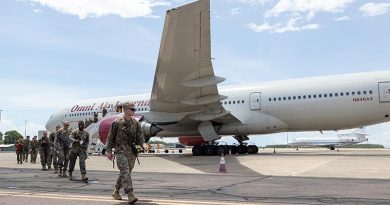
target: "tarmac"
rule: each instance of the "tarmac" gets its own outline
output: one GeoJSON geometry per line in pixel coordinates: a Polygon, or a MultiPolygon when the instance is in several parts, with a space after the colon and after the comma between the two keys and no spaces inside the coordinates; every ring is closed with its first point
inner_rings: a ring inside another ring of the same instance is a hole
{"type": "MultiPolygon", "coordinates": [[[[141,165],[136,164],[132,175],[135,195],[140,199],[137,204],[153,205],[162,204],[200,204],[204,205],[215,204],[227,205],[234,204],[390,204],[390,149],[341,149],[337,151],[332,151],[325,149],[275,149],[260,149],[257,155],[225,155],[227,173],[219,173],[220,156],[208,156],[196,157],[187,152],[180,154],[142,154],[139,158],[141,165]]],[[[42,172],[40,164],[24,163],[18,166],[15,153],[0,152],[0,205],[21,204],[126,204],[126,197],[121,201],[112,200],[111,195],[118,171],[109,160],[103,156],[90,156],[86,162],[89,182],[85,183],[81,181],[77,162],[73,176],[79,179],[71,181],[66,178],[60,178],[51,170],[42,172]]]]}

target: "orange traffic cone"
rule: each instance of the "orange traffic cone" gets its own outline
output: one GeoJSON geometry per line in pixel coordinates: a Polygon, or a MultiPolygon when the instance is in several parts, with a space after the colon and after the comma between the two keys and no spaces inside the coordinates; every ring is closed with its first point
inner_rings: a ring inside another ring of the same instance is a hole
{"type": "Polygon", "coordinates": [[[223,153],[221,155],[220,163],[219,172],[222,173],[226,173],[227,172],[226,167],[225,161],[223,153]]]}

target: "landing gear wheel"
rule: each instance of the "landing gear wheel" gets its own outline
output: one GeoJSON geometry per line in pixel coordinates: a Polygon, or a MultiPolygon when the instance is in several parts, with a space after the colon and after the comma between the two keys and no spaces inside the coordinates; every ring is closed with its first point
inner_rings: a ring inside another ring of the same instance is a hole
{"type": "Polygon", "coordinates": [[[215,155],[216,151],[216,146],[214,145],[206,145],[204,148],[204,153],[205,155],[209,155],[210,156],[215,155]]]}
{"type": "Polygon", "coordinates": [[[249,154],[256,154],[258,150],[257,148],[256,150],[256,146],[252,145],[249,145],[247,148],[248,155],[249,154]]]}
{"type": "Polygon", "coordinates": [[[249,151],[248,150],[247,146],[243,145],[239,145],[237,148],[238,155],[239,154],[245,154],[249,151]]]}
{"type": "Polygon", "coordinates": [[[203,155],[204,151],[203,152],[203,147],[199,145],[195,145],[192,149],[192,152],[194,156],[199,156],[203,155]]]}
{"type": "Polygon", "coordinates": [[[225,154],[226,154],[226,149],[224,145],[220,145],[216,147],[218,148],[216,150],[218,155],[225,154]]]}

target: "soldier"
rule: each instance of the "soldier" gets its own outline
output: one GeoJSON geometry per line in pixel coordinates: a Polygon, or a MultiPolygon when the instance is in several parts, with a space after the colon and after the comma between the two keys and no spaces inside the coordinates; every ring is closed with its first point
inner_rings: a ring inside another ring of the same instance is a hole
{"type": "Polygon", "coordinates": [[[93,117],[93,123],[97,123],[98,121],[98,113],[94,112],[93,117]]]}
{"type": "Polygon", "coordinates": [[[128,203],[131,204],[135,203],[138,199],[133,194],[133,189],[132,185],[131,174],[136,158],[137,151],[135,145],[140,145],[145,147],[141,127],[139,122],[135,121],[132,117],[134,113],[135,109],[133,104],[129,103],[124,103],[124,116],[119,118],[112,123],[109,135],[106,149],[107,151],[107,157],[109,160],[113,160],[112,149],[115,148],[115,156],[117,160],[117,166],[120,171],[120,173],[117,179],[114,190],[112,195],[117,201],[122,199],[119,193],[119,189],[123,188],[126,195],[128,195],[128,203]]]}
{"type": "Polygon", "coordinates": [[[65,121],[62,129],[58,130],[57,134],[55,138],[55,149],[58,153],[58,162],[57,162],[59,169],[59,176],[65,177],[67,176],[66,172],[68,167],[69,158],[68,160],[69,148],[69,136],[71,132],[69,128],[69,122],[65,121]]]}
{"type": "Polygon", "coordinates": [[[48,165],[48,169],[51,169],[51,165],[52,163],[55,170],[54,174],[55,173],[58,173],[58,167],[57,163],[58,157],[57,153],[54,149],[54,143],[56,135],[56,132],[60,129],[60,125],[57,125],[56,127],[56,131],[49,134],[49,148],[50,148],[49,152],[48,165]]]}
{"type": "Polygon", "coordinates": [[[35,165],[36,161],[36,160],[39,148],[40,143],[38,142],[37,137],[38,136],[34,136],[32,141],[31,142],[31,163],[34,163],[35,165]]]}
{"type": "Polygon", "coordinates": [[[25,140],[24,138],[23,145],[24,143],[23,150],[23,161],[28,162],[28,157],[30,149],[30,136],[27,136],[25,140]]]}
{"type": "Polygon", "coordinates": [[[89,179],[86,175],[86,170],[85,161],[87,157],[87,150],[89,143],[89,133],[84,130],[84,122],[79,120],[78,125],[79,129],[72,132],[70,136],[70,140],[71,148],[69,154],[69,158],[70,162],[69,167],[69,179],[72,180],[72,172],[74,171],[75,163],[78,155],[79,157],[79,165],[83,181],[87,181],[89,179]]]}
{"type": "Polygon", "coordinates": [[[48,161],[49,149],[49,139],[45,130],[42,137],[39,141],[40,145],[40,156],[42,168],[42,170],[47,170],[46,167],[47,163],[48,165],[47,159],[48,161]]]}
{"type": "Polygon", "coordinates": [[[102,117],[105,117],[106,116],[108,111],[107,110],[105,107],[103,107],[102,112],[102,117]]]}
{"type": "Polygon", "coordinates": [[[23,162],[23,156],[22,158],[23,152],[23,139],[22,137],[18,139],[15,145],[16,149],[17,159],[17,164],[22,164],[23,162]]]}

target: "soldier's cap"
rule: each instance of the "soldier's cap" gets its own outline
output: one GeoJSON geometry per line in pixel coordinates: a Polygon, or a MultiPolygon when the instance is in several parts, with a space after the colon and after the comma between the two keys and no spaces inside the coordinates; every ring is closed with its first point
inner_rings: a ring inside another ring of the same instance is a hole
{"type": "Polygon", "coordinates": [[[67,121],[66,120],[63,124],[65,125],[63,126],[69,126],[69,122],[67,121]]]}
{"type": "Polygon", "coordinates": [[[127,102],[123,104],[123,107],[126,108],[133,108],[134,110],[135,107],[133,103],[127,102]]]}

